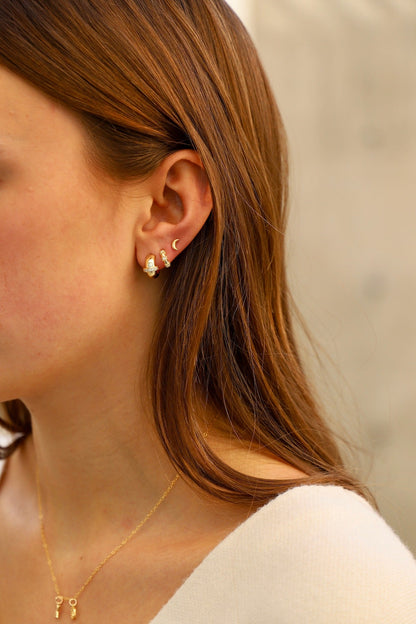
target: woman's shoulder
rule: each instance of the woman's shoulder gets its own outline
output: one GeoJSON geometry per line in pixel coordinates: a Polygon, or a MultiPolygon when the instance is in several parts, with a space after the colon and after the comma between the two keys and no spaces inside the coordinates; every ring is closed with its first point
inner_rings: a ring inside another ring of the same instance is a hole
{"type": "MultiPolygon", "coordinates": [[[[337,624],[356,622],[363,624],[416,624],[416,563],[413,556],[379,514],[360,496],[339,486],[323,485],[300,485],[280,495],[261,508],[227,537],[195,571],[183,588],[184,593],[176,604],[179,609],[189,591],[189,601],[197,600],[199,616],[195,621],[201,624],[212,621],[265,624],[277,621],[282,623],[337,624]],[[207,615],[201,617],[201,608],[207,615]]],[[[157,624],[164,624],[170,620],[161,619],[157,624]]],[[[170,608],[176,608],[174,600],[170,608]]]]}
{"type": "Polygon", "coordinates": [[[349,560],[356,566],[363,558],[367,564],[388,560],[390,567],[400,562],[416,573],[416,561],[410,552],[378,512],[361,496],[354,492],[339,486],[329,485],[302,485],[291,489],[271,501],[257,512],[257,518],[251,529],[277,548],[301,548],[319,561],[330,556],[332,561],[336,557],[342,557],[345,565],[349,560]],[[372,554],[374,559],[368,559],[372,554]]]}
{"type": "MultiPolygon", "coordinates": [[[[310,611],[315,614],[309,621],[326,622],[324,615],[337,614],[337,622],[349,621],[402,623],[407,622],[416,624],[416,562],[411,553],[381,516],[369,503],[356,493],[337,486],[322,486],[317,485],[294,488],[265,507],[257,528],[260,542],[265,538],[274,554],[274,559],[286,560],[298,590],[308,598],[310,611]]],[[[284,570],[277,564],[278,575],[284,570]]]]}
{"type": "MultiPolygon", "coordinates": [[[[247,554],[271,591],[283,589],[285,594],[298,601],[298,608],[308,615],[308,622],[326,622],[336,615],[337,623],[346,621],[402,623],[416,624],[416,562],[412,555],[382,517],[364,498],[353,492],[338,486],[324,485],[302,485],[288,491],[260,509],[251,527],[252,551],[247,547],[247,554]]],[[[281,604],[280,608],[287,609],[287,604],[281,604]]]]}

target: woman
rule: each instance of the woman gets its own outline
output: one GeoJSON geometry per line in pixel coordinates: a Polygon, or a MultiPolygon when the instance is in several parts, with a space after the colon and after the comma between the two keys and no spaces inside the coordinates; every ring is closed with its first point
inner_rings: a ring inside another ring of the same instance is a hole
{"type": "Polygon", "coordinates": [[[0,0],[0,345],[0,398],[6,408],[2,426],[18,436],[2,453],[5,460],[0,491],[0,623],[42,623],[56,619],[95,623],[240,623],[416,622],[416,563],[366,499],[372,498],[344,466],[336,444],[313,399],[294,340],[284,262],[284,235],[287,199],[287,153],[283,126],[258,58],[245,29],[223,0],[0,0]]]}

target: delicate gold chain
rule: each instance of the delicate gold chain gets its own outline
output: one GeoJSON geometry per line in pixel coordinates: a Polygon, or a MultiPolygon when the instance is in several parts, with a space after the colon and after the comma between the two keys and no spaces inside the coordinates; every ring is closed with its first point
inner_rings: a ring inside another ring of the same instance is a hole
{"type": "Polygon", "coordinates": [[[165,499],[173,488],[179,478],[179,474],[176,475],[155,505],[122,542],[116,547],[96,566],[82,586],[72,597],[68,597],[61,594],[52,562],[45,534],[44,519],[41,497],[38,466],[36,468],[36,482],[37,488],[38,510],[42,542],[53,583],[56,594],[55,603],[55,616],[58,620],[60,616],[60,609],[64,601],[68,602],[71,608],[71,619],[75,620],[77,616],[77,610],[78,598],[105,564],[121,550],[136,534],[155,512],[165,499]]]}

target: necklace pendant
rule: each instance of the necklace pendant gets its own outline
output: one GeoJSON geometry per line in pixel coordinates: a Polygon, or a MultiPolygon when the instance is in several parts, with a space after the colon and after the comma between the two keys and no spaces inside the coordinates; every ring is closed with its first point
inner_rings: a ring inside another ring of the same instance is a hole
{"type": "Polygon", "coordinates": [[[59,619],[60,617],[60,610],[63,604],[64,600],[62,596],[56,596],[55,599],[56,608],[55,613],[55,619],[59,619]]]}
{"type": "Polygon", "coordinates": [[[69,604],[71,608],[71,620],[75,620],[77,616],[77,603],[78,605],[77,599],[73,598],[72,597],[69,601],[69,604]]]}

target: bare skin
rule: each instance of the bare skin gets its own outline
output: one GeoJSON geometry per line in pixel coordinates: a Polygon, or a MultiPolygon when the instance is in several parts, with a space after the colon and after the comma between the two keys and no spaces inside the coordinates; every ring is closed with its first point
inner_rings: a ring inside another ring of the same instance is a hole
{"type": "MultiPolygon", "coordinates": [[[[35,481],[35,464],[39,470],[47,536],[62,592],[75,593],[101,559],[123,539],[156,502],[175,474],[152,429],[149,406],[144,397],[144,365],[148,357],[153,327],[157,321],[162,281],[170,278],[165,270],[159,280],[151,280],[142,272],[147,254],[166,249],[171,262],[195,237],[207,219],[212,206],[209,186],[197,154],[185,150],[168,157],[146,181],[119,184],[91,173],[85,162],[85,136],[76,118],[19,78],[0,66],[0,402],[20,397],[32,413],[33,434],[9,461],[0,488],[0,574],[1,624],[43,624],[54,617],[54,591],[40,540],[35,481]],[[179,238],[178,251],[173,250],[170,242],[179,238]]],[[[90,624],[113,622],[147,624],[213,547],[248,516],[250,510],[205,497],[180,479],[166,501],[135,538],[101,570],[79,599],[85,619],[90,624]]],[[[277,478],[296,478],[304,475],[288,465],[219,441],[213,432],[209,439],[223,459],[245,473],[277,478]]]]}

